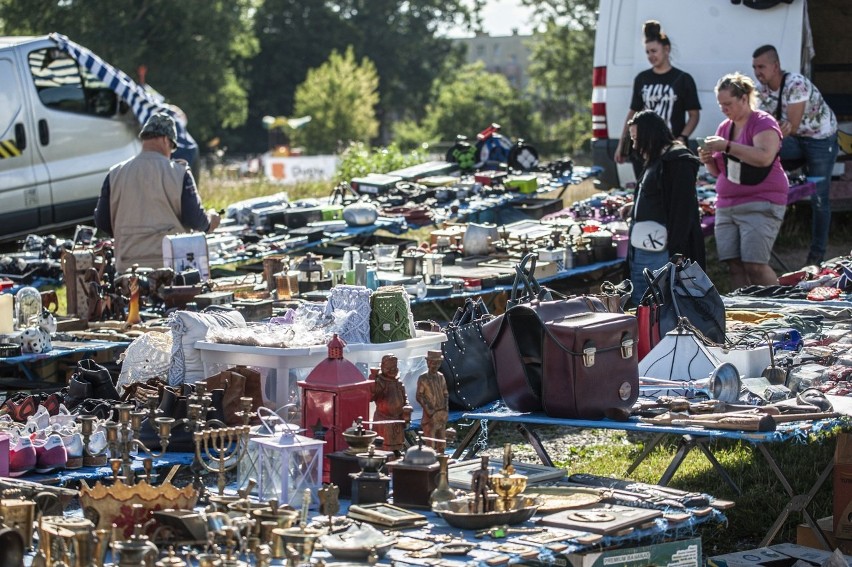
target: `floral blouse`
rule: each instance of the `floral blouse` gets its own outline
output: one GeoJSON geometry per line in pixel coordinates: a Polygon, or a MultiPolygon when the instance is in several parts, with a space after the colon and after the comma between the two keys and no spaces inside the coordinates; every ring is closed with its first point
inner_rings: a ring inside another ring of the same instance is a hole
{"type": "MultiPolygon", "coordinates": [[[[815,138],[819,139],[828,137],[837,132],[837,121],[835,115],[823,98],[820,92],[809,79],[798,73],[787,73],[783,88],[781,120],[787,120],[787,105],[801,102],[805,102],[805,109],[796,136],[815,138]]],[[[760,103],[760,108],[774,116],[776,111],[779,97],[778,91],[770,91],[768,86],[760,84],[757,91],[760,103]]]]}

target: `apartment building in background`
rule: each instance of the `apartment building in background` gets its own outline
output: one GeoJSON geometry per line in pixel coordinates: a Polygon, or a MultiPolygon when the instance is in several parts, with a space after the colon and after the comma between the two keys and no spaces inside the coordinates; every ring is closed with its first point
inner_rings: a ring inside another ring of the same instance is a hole
{"type": "Polygon", "coordinates": [[[516,32],[508,36],[491,36],[486,33],[481,33],[469,38],[460,38],[453,40],[467,47],[466,62],[471,63],[482,60],[488,71],[504,75],[515,88],[522,89],[526,87],[528,80],[528,69],[530,54],[530,50],[527,44],[532,39],[532,35],[521,35],[516,32]]]}

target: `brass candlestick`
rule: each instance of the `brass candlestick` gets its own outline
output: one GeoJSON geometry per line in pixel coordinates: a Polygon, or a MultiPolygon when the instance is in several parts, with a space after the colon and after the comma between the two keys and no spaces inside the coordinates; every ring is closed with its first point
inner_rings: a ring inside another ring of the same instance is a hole
{"type": "Polygon", "coordinates": [[[77,418],[81,424],[81,433],[83,440],[84,449],[83,462],[83,466],[104,466],[108,460],[104,450],[93,452],[90,447],[91,438],[94,432],[94,428],[97,421],[97,417],[90,415],[84,415],[77,418]]]}
{"type": "Polygon", "coordinates": [[[156,425],[161,447],[161,452],[157,453],[149,449],[138,439],[144,418],[149,417],[149,411],[135,411],[135,406],[128,404],[122,404],[117,407],[119,415],[119,423],[108,422],[105,424],[108,447],[111,457],[121,459],[123,475],[128,484],[135,484],[135,474],[132,468],[134,457],[132,453],[134,449],[140,450],[151,457],[158,458],[165,454],[172,428],[175,423],[174,418],[164,417],[155,417],[153,420],[156,425]]]}

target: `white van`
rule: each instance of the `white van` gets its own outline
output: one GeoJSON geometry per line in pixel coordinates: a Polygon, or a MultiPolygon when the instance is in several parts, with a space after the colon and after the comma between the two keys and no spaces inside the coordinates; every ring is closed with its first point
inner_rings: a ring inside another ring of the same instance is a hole
{"type": "Polygon", "coordinates": [[[691,137],[696,138],[712,135],[724,117],[718,107],[713,89],[718,79],[727,73],[738,71],[753,77],[751,63],[753,50],[766,43],[777,47],[783,69],[800,72],[811,77],[841,121],[852,119],[852,14],[849,0],[655,0],[600,0],[594,55],[592,112],[593,116],[593,135],[592,148],[594,164],[604,167],[603,181],[609,186],[617,186],[635,180],[630,163],[616,166],[612,157],[619,140],[628,110],[634,77],[649,66],[644,51],[642,24],[649,19],[659,20],[672,43],[672,65],[691,74],[695,80],[702,109],[698,126],[691,137]],[[811,48],[816,54],[811,60],[811,48]]]}
{"type": "MultiPolygon", "coordinates": [[[[153,111],[173,112],[154,95],[84,48],[58,34],[37,37],[0,37],[0,240],[7,240],[33,232],[44,232],[82,222],[92,225],[94,208],[106,174],[113,165],[137,154],[142,147],[137,135],[142,121],[153,111]]],[[[198,148],[183,126],[178,124],[179,155],[192,163],[198,148]]]]}

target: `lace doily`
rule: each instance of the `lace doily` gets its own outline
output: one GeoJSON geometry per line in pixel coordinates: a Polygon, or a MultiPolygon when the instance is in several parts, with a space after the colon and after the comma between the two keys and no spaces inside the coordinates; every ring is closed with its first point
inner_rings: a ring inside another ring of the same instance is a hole
{"type": "Polygon", "coordinates": [[[145,381],[154,377],[165,377],[168,373],[171,359],[172,337],[170,333],[156,332],[148,332],[136,338],[119,357],[121,368],[117,384],[120,388],[124,388],[132,383],[145,381]]]}

